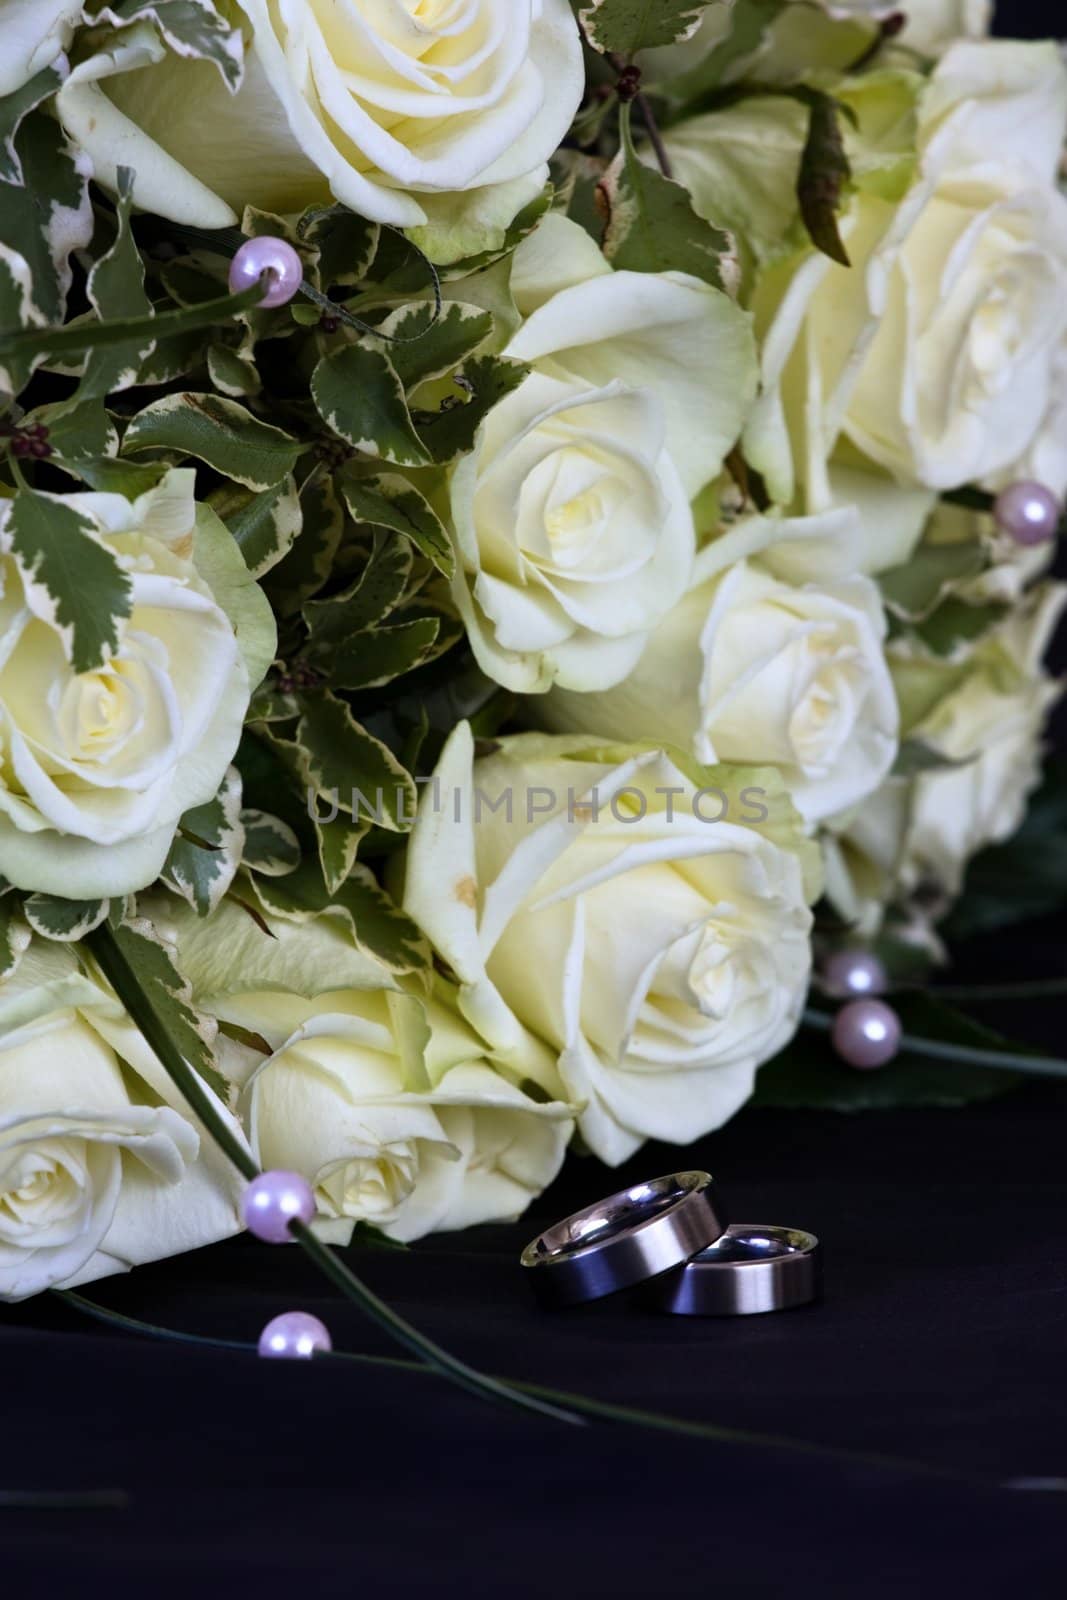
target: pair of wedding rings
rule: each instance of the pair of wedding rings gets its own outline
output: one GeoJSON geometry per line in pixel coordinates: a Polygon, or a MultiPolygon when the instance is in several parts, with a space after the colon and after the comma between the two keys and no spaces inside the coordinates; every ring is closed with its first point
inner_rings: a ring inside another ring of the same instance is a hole
{"type": "Polygon", "coordinates": [[[821,1290],[821,1268],[819,1240],[805,1231],[775,1226],[728,1224],[710,1174],[699,1171],[686,1171],[632,1186],[569,1217],[540,1235],[522,1252],[521,1263],[541,1304],[558,1308],[593,1300],[623,1290],[640,1290],[644,1303],[659,1311],[683,1315],[744,1315],[776,1311],[811,1302],[821,1290]]]}

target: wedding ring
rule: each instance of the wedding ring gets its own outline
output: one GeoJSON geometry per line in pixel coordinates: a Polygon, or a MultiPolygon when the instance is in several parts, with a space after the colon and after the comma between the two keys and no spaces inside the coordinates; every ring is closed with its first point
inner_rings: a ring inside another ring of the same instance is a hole
{"type": "Polygon", "coordinates": [[[634,1185],[563,1220],[531,1242],[522,1253],[521,1261],[537,1296],[545,1306],[560,1307],[596,1299],[674,1269],[719,1239],[727,1224],[709,1173],[693,1170],[634,1185]]]}
{"type": "Polygon", "coordinates": [[[660,1311],[691,1316],[746,1315],[777,1311],[808,1303],[818,1296],[821,1286],[821,1254],[818,1239],[810,1233],[790,1228],[741,1223],[730,1226],[718,1241],[694,1256],[686,1265],[649,1286],[647,1302],[660,1311]]]}

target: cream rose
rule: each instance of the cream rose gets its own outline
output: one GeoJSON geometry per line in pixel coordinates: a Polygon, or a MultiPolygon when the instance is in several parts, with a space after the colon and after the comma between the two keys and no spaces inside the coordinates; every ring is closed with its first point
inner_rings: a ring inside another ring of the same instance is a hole
{"type": "Polygon", "coordinates": [[[835,544],[848,529],[841,516],[776,522],[753,517],[722,534],[698,554],[691,590],[653,633],[644,654],[626,681],[605,694],[577,695],[557,690],[548,697],[541,713],[546,726],[564,732],[589,730],[616,739],[663,738],[688,750],[701,763],[731,762],[778,767],[795,805],[807,822],[816,822],[871,794],[890,770],[897,752],[898,709],[884,654],[885,618],[878,587],[867,577],[841,575],[848,553],[835,544]],[[805,573],[817,573],[817,581],[803,581],[805,573]]]}
{"type": "Polygon", "coordinates": [[[129,30],[76,68],[58,103],[63,122],[94,159],[102,181],[112,181],[118,164],[137,170],[136,202],[154,212],[201,227],[232,225],[249,203],[273,211],[292,211],[332,196],[364,217],[406,228],[439,227],[446,253],[462,254],[471,242],[461,237],[465,196],[484,221],[486,193],[499,232],[545,183],[548,165],[580,102],[584,81],[580,40],[566,0],[289,0],[232,0],[225,12],[244,31],[247,47],[243,84],[233,95],[214,66],[165,52],[149,29],[129,30]]]}
{"type": "Polygon", "coordinates": [[[1042,477],[1056,493],[1067,489],[1067,445],[1058,430],[1067,399],[1064,352],[1067,335],[1067,202],[1054,181],[1067,125],[1067,72],[1055,46],[991,42],[954,44],[919,97],[913,156],[898,136],[907,126],[908,77],[860,80],[843,91],[859,112],[860,135],[848,135],[857,150],[859,188],[842,227],[853,268],[849,271],[813,254],[769,269],[758,283],[754,302],[764,341],[764,393],[748,437],[749,453],[784,502],[800,489],[809,510],[823,509],[843,495],[833,476],[843,446],[902,482],[940,491],[976,481],[995,488],[1039,464],[1042,477]],[[900,186],[911,158],[918,163],[911,187],[900,186]],[[886,108],[895,94],[900,113],[890,123],[886,108]]]}
{"type": "Polygon", "coordinates": [[[493,679],[517,691],[538,693],[554,682],[579,690],[605,688],[625,677],[639,657],[649,631],[681,597],[690,577],[695,544],[690,500],[718,473],[723,456],[737,437],[755,389],[755,360],[748,318],[725,295],[687,276],[614,272],[584,231],[560,216],[549,216],[516,254],[512,289],[525,320],[506,352],[533,365],[532,376],[488,415],[475,448],[453,471],[450,500],[458,569],[453,592],[480,666],[493,679]]]}
{"type": "Polygon", "coordinates": [[[399,992],[382,968],[356,951],[340,926],[323,917],[299,924],[274,921],[269,938],[235,905],[226,901],[207,922],[171,900],[152,907],[202,1005],[221,1020],[220,1057],[228,1075],[241,1086],[240,1108],[261,1166],[299,1171],[313,1184],[318,1204],[317,1233],[333,1242],[347,1243],[357,1222],[368,1222],[405,1243],[436,1231],[517,1217],[557,1174],[574,1125],[570,1107],[557,1101],[533,1100],[520,1086],[526,1078],[544,1079],[551,1060],[543,1045],[527,1036],[507,1075],[456,1010],[454,992],[440,979],[431,997],[399,992]],[[257,1035],[272,1048],[267,1058],[226,1035],[227,1024],[257,1035]]]}
{"type": "MultiPolygon", "coordinates": [[[[0,1300],[19,1300],[54,1286],[70,1287],[226,1238],[240,1231],[239,1177],[201,1128],[111,991],[93,974],[81,968],[71,947],[34,942],[15,973],[0,986],[0,1300]]],[[[243,1135],[228,1111],[217,1100],[214,1107],[243,1142],[243,1135]]]]}
{"type": "Polygon", "coordinates": [[[5,0],[0,17],[0,99],[15,92],[40,72],[52,65],[69,44],[82,8],[80,0],[5,0]]]}
{"type": "Polygon", "coordinates": [[[752,1092],[755,1069],[791,1038],[804,1001],[810,966],[810,925],[803,866],[815,851],[800,839],[798,821],[770,770],[721,768],[690,770],[657,748],[597,749],[590,739],[529,735],[505,740],[497,753],[475,763],[471,731],[461,723],[451,737],[423,801],[408,850],[405,905],[460,981],[460,1010],[506,1061],[530,1030],[547,1041],[559,1066],[542,1087],[580,1105],[579,1128],[592,1152],[616,1165],[650,1136],[684,1144],[726,1121],[752,1092]]]}
{"type": "Polygon", "coordinates": [[[182,813],[214,797],[237,747],[252,688],[265,671],[274,650],[274,624],[266,600],[252,582],[232,537],[213,514],[194,505],[192,471],[173,471],[160,486],[132,503],[117,494],[91,493],[64,496],[62,502],[90,520],[101,544],[114,553],[130,575],[133,605],[115,652],[94,671],[75,673],[51,597],[11,552],[8,502],[0,501],[0,752],[0,873],[17,887],[78,898],[122,895],[144,887],[159,874],[182,813]]]}
{"type": "Polygon", "coordinates": [[[945,909],[961,889],[969,860],[984,847],[1010,839],[1023,822],[1028,799],[1040,781],[1043,733],[1047,715],[1063,688],[1044,671],[1042,662],[1067,600],[1066,586],[1044,583],[961,659],[933,660],[911,650],[896,650],[891,661],[910,736],[946,764],[911,777],[890,779],[868,804],[834,824],[827,870],[827,890],[840,913],[866,931],[874,929],[887,902],[904,902],[920,890],[928,906],[945,909]]]}

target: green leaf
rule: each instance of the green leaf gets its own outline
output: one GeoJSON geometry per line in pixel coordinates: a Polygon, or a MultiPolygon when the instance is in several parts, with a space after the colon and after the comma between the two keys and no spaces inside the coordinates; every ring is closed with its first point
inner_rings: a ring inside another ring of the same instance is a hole
{"type": "Polygon", "coordinates": [[[578,14],[590,44],[599,51],[630,55],[642,49],[666,45],[687,39],[696,31],[708,7],[709,0],[592,0],[578,14]]]}
{"type": "MultiPolygon", "coordinates": [[[[117,231],[114,243],[105,255],[95,263],[88,278],[86,295],[101,321],[129,317],[154,318],[154,309],[145,290],[144,262],[130,230],[133,176],[129,168],[121,167],[118,173],[117,231]]],[[[156,338],[145,335],[128,343],[90,352],[77,394],[78,400],[102,399],[111,393],[130,388],[138,382],[142,366],[154,349],[156,338]]]]}
{"type": "Polygon", "coordinates": [[[226,488],[211,496],[209,502],[225,523],[239,547],[250,572],[258,578],[272,569],[286,557],[301,532],[303,522],[300,498],[294,477],[290,474],[274,486],[255,494],[242,488],[226,488]]]}
{"type": "Polygon", "coordinates": [[[106,7],[95,20],[98,25],[105,22],[116,28],[126,28],[145,22],[152,24],[172,51],[183,58],[210,62],[216,67],[231,91],[236,91],[242,82],[244,53],[242,33],[222,16],[212,0],[122,0],[106,7]]]}
{"type": "Polygon", "coordinates": [[[715,90],[734,67],[756,54],[764,43],[774,23],[793,2],[793,0],[736,0],[729,14],[728,30],[699,68],[700,88],[706,92],[715,90]]]}
{"type": "Polygon", "coordinates": [[[58,62],[44,68],[14,92],[0,99],[0,180],[12,184],[22,184],[24,176],[22,164],[16,145],[16,137],[26,117],[52,97],[65,80],[67,70],[58,62]]]}
{"type": "Polygon", "coordinates": [[[445,466],[472,449],[480,426],[492,408],[521,384],[529,373],[527,365],[507,357],[483,355],[468,360],[455,375],[453,381],[462,398],[434,413],[418,413],[418,431],[436,463],[445,466]]]}
{"type": "Polygon", "coordinates": [[[915,631],[927,649],[940,656],[949,657],[962,645],[971,645],[1007,618],[1011,609],[1010,605],[994,603],[977,605],[949,595],[927,618],[917,625],[915,631]]]}
{"type": "Polygon", "coordinates": [[[111,457],[117,452],[119,441],[117,429],[108,414],[102,399],[83,400],[76,394],[72,399],[39,407],[24,419],[25,423],[43,425],[48,431],[52,464],[70,468],[74,476],[80,476],[81,462],[91,462],[101,457],[111,457]]]}
{"type": "Polygon", "coordinates": [[[794,97],[801,98],[809,108],[808,132],[802,155],[797,185],[797,194],[801,215],[811,240],[818,250],[842,266],[849,267],[851,263],[839,231],[838,216],[852,172],[840,126],[841,105],[829,95],[817,89],[792,90],[794,97]]]}
{"type": "Polygon", "coordinates": [[[358,866],[334,894],[327,889],[317,863],[306,860],[296,872],[283,879],[255,878],[256,893],[265,910],[286,920],[301,922],[326,914],[339,918],[347,927],[357,948],[381,961],[387,969],[399,975],[428,971],[431,960],[430,947],[416,926],[389,897],[365,867],[358,866]]]}
{"type": "Polygon", "coordinates": [[[38,111],[25,119],[14,141],[23,176],[22,184],[0,181],[0,389],[18,394],[35,366],[47,357],[50,334],[42,325],[63,322],[72,276],[69,259],[73,251],[86,247],[92,237],[93,217],[88,188],[89,162],[77,153],[53,118],[38,111]]]}
{"type": "Polygon", "coordinates": [[[306,698],[297,734],[305,780],[316,796],[349,812],[359,821],[363,817],[390,831],[405,831],[411,827],[418,796],[413,780],[389,749],[356,721],[346,704],[328,692],[306,698]]]}
{"type": "Polygon", "coordinates": [[[304,609],[313,651],[327,654],[356,634],[379,622],[393,610],[405,593],[413,566],[411,546],[408,542],[378,533],[369,559],[356,581],[345,591],[327,599],[309,602],[304,609]]]}
{"type": "Polygon", "coordinates": [[[183,458],[195,457],[247,488],[260,491],[276,486],[292,472],[303,447],[285,431],[261,421],[236,402],[216,395],[185,392],[158,400],[134,417],[123,441],[123,454],[134,454],[147,449],[164,449],[183,458]]]}
{"type": "Polygon", "coordinates": [[[279,818],[256,809],[247,809],[242,812],[241,821],[245,838],[242,865],[250,871],[273,877],[286,876],[300,865],[302,854],[300,844],[294,831],[279,818]]]}
{"type": "MultiPolygon", "coordinates": [[[[113,906],[109,921],[98,930],[98,935],[108,932],[142,993],[157,1016],[172,1044],[185,1061],[209,1086],[226,1105],[229,1100],[229,1086],[215,1064],[213,1049],[215,1030],[213,1024],[196,1010],[189,987],[175,965],[168,948],[163,944],[151,923],[143,919],[124,920],[113,906]]],[[[124,994],[119,995],[129,1010],[129,998],[124,994]]],[[[131,1012],[134,1021],[140,1025],[140,1018],[131,1012]]]]}
{"type": "Polygon", "coordinates": [[[242,859],[244,838],[241,816],[241,781],[237,770],[231,767],[217,796],[211,801],[187,812],[183,817],[161,874],[164,883],[193,907],[200,916],[207,916],[216,908],[231,885],[242,859]]]}
{"type": "Polygon", "coordinates": [[[75,673],[88,672],[103,665],[118,650],[122,623],[129,617],[132,605],[131,579],[108,547],[101,541],[95,524],[58,496],[22,491],[9,503],[0,502],[0,548],[10,550],[20,570],[31,610],[58,630],[75,673]]]}
{"type": "Polygon", "coordinates": [[[318,276],[322,288],[357,285],[367,276],[377,252],[381,235],[380,226],[354,214],[340,205],[324,209],[319,208],[305,214],[296,228],[300,238],[318,250],[318,276]]]}
{"type": "Polygon", "coordinates": [[[207,352],[207,367],[209,376],[214,386],[224,395],[231,398],[238,398],[257,395],[262,390],[262,382],[256,364],[225,344],[215,343],[210,346],[207,352]]]}
{"type": "Polygon", "coordinates": [[[330,680],[335,687],[351,691],[380,686],[422,665],[435,651],[441,632],[441,618],[420,616],[414,619],[372,629],[356,635],[337,648],[330,662],[329,671],[330,680]]]}
{"type": "Polygon", "coordinates": [[[339,546],[344,524],[344,514],[331,479],[314,474],[300,488],[301,531],[292,548],[279,564],[270,571],[265,585],[278,615],[285,618],[295,615],[305,600],[319,590],[330,575],[339,546]]]}
{"type": "Polygon", "coordinates": [[[110,902],[106,900],[68,900],[49,895],[35,894],[27,898],[22,909],[32,931],[49,941],[74,943],[79,941],[102,924],[109,914],[110,902]]]}
{"type": "Polygon", "coordinates": [[[630,104],[623,105],[620,118],[621,150],[599,186],[608,217],[603,243],[604,254],[618,270],[655,273],[685,271],[721,290],[736,284],[737,269],[731,237],[697,215],[687,189],[640,161],[632,140],[630,104]]]}
{"type": "Polygon", "coordinates": [[[354,522],[403,534],[446,578],[451,578],[455,569],[455,558],[449,538],[440,519],[422,494],[406,479],[398,475],[385,474],[365,479],[346,474],[340,481],[341,492],[354,522]]]}
{"type": "MultiPolygon", "coordinates": [[[[1009,1070],[934,1059],[907,1050],[882,1069],[863,1072],[850,1067],[835,1054],[826,1033],[805,1029],[787,1049],[759,1072],[753,1105],[786,1109],[809,1108],[849,1112],[911,1107],[954,1107],[995,1097],[1017,1086],[1021,1075],[1009,1070]]],[[[950,1008],[928,993],[895,995],[893,1002],[908,1035],[967,1049],[1012,1054],[1027,1053],[1026,1048],[1013,1043],[950,1008]]]]}
{"type": "Polygon", "coordinates": [[[911,622],[927,619],[955,587],[977,576],[985,567],[987,558],[984,546],[979,540],[962,540],[940,544],[922,543],[906,563],[881,573],[878,579],[887,608],[896,616],[911,622]]]}
{"type": "Polygon", "coordinates": [[[0,981],[13,976],[31,941],[31,932],[22,915],[22,901],[17,895],[7,892],[0,895],[0,981]]]}
{"type": "Polygon", "coordinates": [[[363,341],[343,347],[322,359],[312,378],[312,395],[320,415],[334,433],[365,454],[402,465],[425,466],[431,459],[414,429],[401,382],[387,355],[363,341]]]}
{"type": "Polygon", "coordinates": [[[408,394],[422,383],[438,379],[449,373],[475,352],[493,333],[493,319],[490,313],[475,305],[451,301],[437,314],[432,303],[419,303],[403,307],[383,324],[382,332],[390,336],[389,359],[408,394]]]}
{"type": "MultiPolygon", "coordinates": [[[[2,286],[0,290],[0,360],[60,360],[67,362],[92,350],[128,343],[151,336],[161,345],[166,341],[195,333],[230,320],[255,306],[262,292],[257,285],[234,295],[228,295],[207,304],[161,312],[153,317],[133,318],[104,323],[86,317],[65,327],[12,326],[13,319],[2,316],[4,304],[2,286]]],[[[54,316],[62,316],[63,304],[62,297],[54,316]]],[[[4,203],[3,188],[0,184],[0,204],[4,203]]],[[[64,240],[69,236],[61,231],[58,236],[64,240]]]]}

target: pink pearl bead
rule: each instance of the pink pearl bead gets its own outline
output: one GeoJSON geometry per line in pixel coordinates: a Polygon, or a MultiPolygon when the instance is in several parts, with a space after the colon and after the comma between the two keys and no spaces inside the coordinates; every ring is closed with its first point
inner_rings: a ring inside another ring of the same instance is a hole
{"type": "Polygon", "coordinates": [[[313,1191],[307,1181],[298,1173],[282,1170],[264,1172],[249,1184],[242,1201],[244,1219],[249,1229],[257,1238],[269,1243],[285,1243],[291,1238],[290,1223],[295,1220],[307,1224],[313,1219],[316,1209],[313,1191]]]}
{"type": "Polygon", "coordinates": [[[831,955],[824,964],[822,974],[825,986],[830,993],[842,998],[883,995],[889,987],[888,975],[880,959],[873,952],[854,948],[840,950],[831,955]]]}
{"type": "Polygon", "coordinates": [[[261,1357],[271,1359],[309,1359],[318,1353],[329,1353],[332,1349],[331,1337],[325,1325],[316,1317],[306,1312],[292,1311],[276,1317],[263,1329],[258,1344],[258,1352],[261,1357]]]}
{"type": "Polygon", "coordinates": [[[285,240],[270,235],[249,239],[237,250],[230,264],[229,282],[232,292],[239,293],[254,286],[264,280],[264,296],[258,303],[261,308],[275,308],[289,303],[296,295],[303,280],[303,264],[296,250],[285,240]]]}
{"type": "Polygon", "coordinates": [[[896,1013],[882,1001],[875,999],[857,999],[844,1006],[836,1016],[832,1031],[832,1042],[839,1056],[850,1065],[859,1069],[872,1069],[886,1065],[898,1053],[902,1032],[901,1023],[896,1013]]]}
{"type": "Polygon", "coordinates": [[[994,516],[1000,530],[1020,545],[1027,547],[1040,544],[1055,537],[1062,517],[1062,506],[1052,491],[1040,483],[1029,481],[1020,481],[1009,486],[997,497],[994,507],[994,516]]]}

